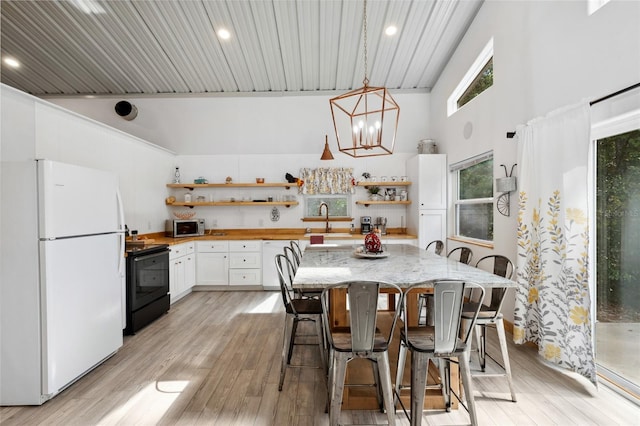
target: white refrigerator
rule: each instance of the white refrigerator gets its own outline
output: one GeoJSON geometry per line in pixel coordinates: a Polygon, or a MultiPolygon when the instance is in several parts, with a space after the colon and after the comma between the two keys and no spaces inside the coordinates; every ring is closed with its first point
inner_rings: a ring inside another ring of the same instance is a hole
{"type": "Polygon", "coordinates": [[[122,206],[119,198],[117,176],[113,173],[45,160],[2,164],[1,244],[0,323],[0,405],[39,405],[51,398],[114,354],[123,343],[124,227],[122,206]]]}

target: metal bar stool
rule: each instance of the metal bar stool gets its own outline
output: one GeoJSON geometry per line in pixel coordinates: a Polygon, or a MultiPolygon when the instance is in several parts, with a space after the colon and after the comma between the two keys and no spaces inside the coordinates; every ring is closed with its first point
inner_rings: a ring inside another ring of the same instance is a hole
{"type": "Polygon", "coordinates": [[[397,285],[375,282],[350,281],[330,286],[322,292],[323,320],[329,348],[329,378],[328,382],[329,396],[329,409],[330,425],[335,426],[339,424],[343,394],[345,383],[347,362],[355,358],[365,358],[372,361],[376,389],[381,388],[383,406],[386,411],[389,425],[395,425],[395,411],[389,361],[389,346],[400,311],[401,290],[397,285]],[[330,312],[329,295],[333,289],[346,289],[349,306],[348,316],[349,322],[349,329],[334,329],[329,322],[330,312]],[[378,299],[380,292],[380,288],[386,288],[395,293],[398,302],[388,332],[381,332],[378,327],[379,313],[378,299]]]}
{"type": "Polygon", "coordinates": [[[321,367],[326,371],[326,348],[322,324],[322,306],[320,300],[316,299],[306,299],[296,298],[295,295],[289,273],[286,271],[291,267],[289,259],[284,254],[278,254],[275,258],[275,263],[279,278],[283,302],[286,314],[283,341],[281,367],[278,391],[282,390],[286,369],[288,367],[305,367],[305,365],[291,365],[291,358],[296,338],[297,326],[300,321],[314,321],[320,354],[321,367]]]}
{"type": "Polygon", "coordinates": [[[403,296],[403,309],[406,309],[407,297],[411,292],[434,286],[434,304],[435,322],[434,326],[422,325],[411,327],[405,322],[401,334],[401,342],[398,363],[395,390],[398,402],[401,389],[407,351],[411,351],[411,391],[410,424],[414,426],[422,424],[426,379],[430,359],[439,367],[441,379],[441,388],[447,411],[451,408],[450,369],[450,362],[457,362],[453,359],[457,357],[467,402],[467,407],[472,425],[477,424],[474,396],[469,366],[469,347],[468,340],[478,312],[467,323],[468,330],[462,329],[461,317],[465,288],[477,288],[480,294],[484,293],[484,289],[476,284],[460,281],[442,280],[432,283],[428,282],[415,284],[406,289],[403,296]]]}
{"type": "MultiPolygon", "coordinates": [[[[491,290],[491,299],[487,301],[474,291],[470,293],[469,301],[464,304],[462,318],[466,320],[470,319],[472,312],[479,308],[480,310],[474,329],[480,366],[482,373],[473,376],[477,378],[488,377],[502,377],[506,376],[510,390],[512,402],[516,402],[516,396],[513,384],[506,339],[503,317],[501,309],[506,293],[506,288],[496,288],[491,290]],[[486,331],[487,327],[495,327],[498,335],[503,363],[501,366],[496,360],[486,353],[486,331]],[[486,363],[486,357],[490,358],[503,369],[505,373],[485,373],[486,363]]],[[[491,271],[495,274],[506,278],[511,279],[514,270],[512,262],[506,257],[501,255],[490,255],[482,258],[476,263],[476,267],[482,267],[493,262],[491,271]]]]}

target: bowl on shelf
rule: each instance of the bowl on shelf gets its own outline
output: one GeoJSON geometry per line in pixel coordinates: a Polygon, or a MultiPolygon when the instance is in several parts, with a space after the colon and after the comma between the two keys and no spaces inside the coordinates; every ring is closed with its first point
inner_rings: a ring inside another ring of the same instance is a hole
{"type": "Polygon", "coordinates": [[[263,178],[256,178],[256,183],[259,184],[263,184],[265,181],[265,179],[263,178]]]}
{"type": "Polygon", "coordinates": [[[196,214],[196,212],[173,212],[174,216],[179,219],[189,219],[193,218],[196,214]]]}

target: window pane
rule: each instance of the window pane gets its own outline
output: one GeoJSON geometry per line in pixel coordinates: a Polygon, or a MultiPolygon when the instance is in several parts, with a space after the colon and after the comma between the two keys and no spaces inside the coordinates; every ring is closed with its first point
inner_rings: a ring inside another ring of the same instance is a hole
{"type": "Polygon", "coordinates": [[[460,108],[485,90],[493,84],[493,58],[491,58],[482,70],[458,100],[457,105],[460,108]]]}
{"type": "Polygon", "coordinates": [[[306,196],[306,217],[323,216],[325,215],[324,207],[321,215],[319,209],[322,202],[325,202],[329,208],[329,215],[332,216],[343,216],[341,217],[349,216],[348,208],[349,204],[347,196],[306,196]]]}
{"type": "Polygon", "coordinates": [[[459,199],[464,200],[482,198],[489,198],[493,197],[493,159],[490,159],[459,171],[459,199]]]}
{"type": "Polygon", "coordinates": [[[597,309],[596,340],[596,355],[597,363],[636,385],[640,385],[640,372],[632,360],[640,351],[640,261],[640,178],[640,129],[631,132],[602,139],[597,141],[597,194],[596,231],[597,245],[596,249],[597,309]]]}
{"type": "Polygon", "coordinates": [[[458,227],[458,235],[460,236],[489,241],[493,240],[493,203],[483,204],[457,205],[458,227]]]}

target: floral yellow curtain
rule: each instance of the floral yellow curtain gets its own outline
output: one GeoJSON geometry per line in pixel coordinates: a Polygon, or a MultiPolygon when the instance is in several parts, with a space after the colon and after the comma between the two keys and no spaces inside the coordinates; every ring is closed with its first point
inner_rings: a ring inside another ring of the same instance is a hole
{"type": "Polygon", "coordinates": [[[319,194],[348,194],[353,192],[355,188],[354,186],[355,182],[353,175],[353,168],[319,168],[315,169],[307,168],[300,169],[300,178],[304,181],[304,185],[300,189],[301,193],[310,195],[319,194]]]}
{"type": "Polygon", "coordinates": [[[534,120],[518,130],[519,143],[518,166],[520,170],[517,233],[517,287],[514,317],[514,339],[515,343],[533,342],[538,345],[540,355],[546,360],[584,376],[595,384],[596,380],[588,267],[589,261],[589,176],[590,112],[588,103],[551,113],[546,117],[534,120]]]}

